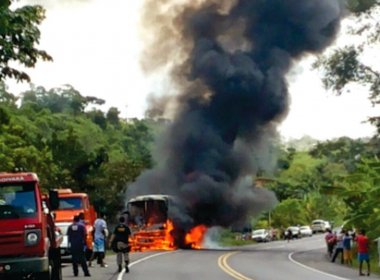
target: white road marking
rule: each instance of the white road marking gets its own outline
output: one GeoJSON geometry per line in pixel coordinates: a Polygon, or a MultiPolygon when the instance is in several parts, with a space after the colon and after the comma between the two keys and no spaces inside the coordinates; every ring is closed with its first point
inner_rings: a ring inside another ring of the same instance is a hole
{"type": "MultiPolygon", "coordinates": [[[[288,255],[288,259],[295,264],[296,264],[302,267],[311,271],[319,273],[336,279],[343,280],[348,280],[350,279],[340,277],[329,273],[324,272],[320,270],[310,267],[299,262],[293,259],[292,257],[294,253],[298,253],[302,251],[296,251],[298,252],[293,252],[288,255]]],[[[307,251],[303,251],[301,252],[305,252],[307,251]]]]}
{"type": "MultiPolygon", "coordinates": [[[[172,253],[177,251],[166,251],[168,252],[155,253],[157,254],[150,255],[146,257],[139,259],[129,264],[129,267],[131,267],[139,263],[147,260],[152,258],[167,254],[172,253]]],[[[117,280],[122,280],[123,274],[125,273],[125,269],[123,269],[118,275],[117,280]]]]}

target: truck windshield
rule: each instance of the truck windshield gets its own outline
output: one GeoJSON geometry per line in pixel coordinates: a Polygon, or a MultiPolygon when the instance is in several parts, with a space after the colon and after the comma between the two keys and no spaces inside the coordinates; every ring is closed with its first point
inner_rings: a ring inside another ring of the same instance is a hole
{"type": "Polygon", "coordinates": [[[81,209],[83,208],[82,199],[79,197],[60,197],[59,200],[59,208],[57,209],[66,210],[70,210],[81,209]]]}
{"type": "Polygon", "coordinates": [[[37,212],[36,200],[34,184],[32,183],[26,183],[22,184],[0,184],[0,219],[11,219],[20,218],[35,217],[37,212]]]}

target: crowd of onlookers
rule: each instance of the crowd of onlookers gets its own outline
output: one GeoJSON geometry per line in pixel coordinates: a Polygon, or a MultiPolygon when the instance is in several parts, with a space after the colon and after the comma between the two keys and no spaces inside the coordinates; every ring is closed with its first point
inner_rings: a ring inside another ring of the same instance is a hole
{"type": "Polygon", "coordinates": [[[370,274],[369,244],[369,240],[364,229],[360,230],[359,233],[343,229],[339,232],[334,231],[334,233],[331,229],[327,229],[325,236],[325,239],[327,247],[327,252],[331,262],[335,262],[339,255],[340,263],[352,266],[353,254],[354,248],[357,253],[357,257],[359,264],[359,275],[361,276],[365,275],[369,276],[370,274]],[[366,265],[366,273],[363,272],[363,266],[364,262],[366,265]]]}

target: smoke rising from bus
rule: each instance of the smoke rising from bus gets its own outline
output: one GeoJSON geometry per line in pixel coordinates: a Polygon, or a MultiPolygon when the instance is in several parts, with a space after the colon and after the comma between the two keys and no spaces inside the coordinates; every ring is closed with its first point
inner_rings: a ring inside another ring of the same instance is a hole
{"type": "Polygon", "coordinates": [[[289,106],[289,97],[286,76],[294,63],[306,55],[320,53],[334,41],[344,13],[343,1],[337,0],[192,0],[147,0],[144,9],[144,32],[147,45],[142,61],[143,68],[150,73],[166,71],[171,79],[173,85],[165,98],[151,103],[150,111],[172,113],[173,120],[156,148],[155,160],[158,167],[145,171],[128,189],[128,196],[157,193],[175,195],[180,202],[177,209],[171,209],[174,223],[186,230],[200,224],[225,227],[244,224],[249,216],[272,207],[277,199],[268,190],[254,186],[252,176],[268,167],[273,156],[271,145],[277,134],[276,127],[286,117],[289,106]]]}

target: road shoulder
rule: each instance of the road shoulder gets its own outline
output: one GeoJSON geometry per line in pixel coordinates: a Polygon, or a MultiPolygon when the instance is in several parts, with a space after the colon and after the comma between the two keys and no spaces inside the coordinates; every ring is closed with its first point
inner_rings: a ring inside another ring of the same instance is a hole
{"type": "Polygon", "coordinates": [[[329,274],[335,275],[342,278],[355,280],[358,279],[376,280],[380,279],[379,275],[372,274],[371,276],[359,276],[357,268],[352,268],[345,265],[341,264],[338,258],[335,263],[332,263],[327,256],[325,248],[322,249],[312,250],[301,252],[296,252],[291,256],[295,261],[312,268],[329,274]]]}

